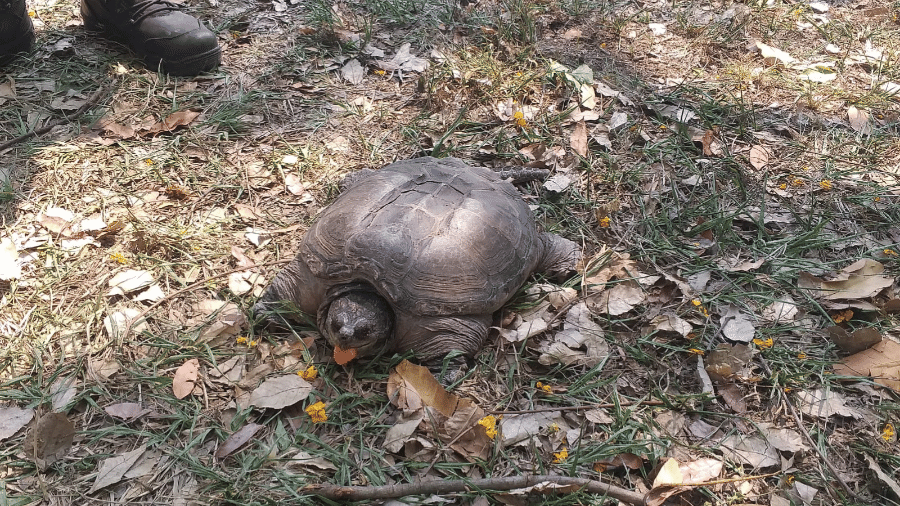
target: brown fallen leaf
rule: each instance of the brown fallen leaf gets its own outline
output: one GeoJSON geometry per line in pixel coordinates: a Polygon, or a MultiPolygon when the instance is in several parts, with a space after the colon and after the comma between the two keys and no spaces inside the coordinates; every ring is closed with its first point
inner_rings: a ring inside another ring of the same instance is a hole
{"type": "Polygon", "coordinates": [[[842,362],[833,365],[835,373],[840,375],[872,377],[876,383],[900,392],[900,344],[890,340],[883,340],[870,348],[845,358],[842,362]]]}
{"type": "Polygon", "coordinates": [[[577,154],[582,157],[586,157],[588,152],[588,141],[587,128],[584,120],[577,122],[570,137],[570,145],[577,154]]]}
{"type": "Polygon", "coordinates": [[[173,380],[173,391],[177,399],[181,399],[190,394],[193,390],[199,375],[199,360],[195,358],[187,361],[176,370],[173,380]]]}
{"type": "Polygon", "coordinates": [[[850,333],[840,327],[834,326],[826,329],[832,342],[841,350],[852,354],[861,352],[882,341],[883,337],[878,331],[872,328],[863,328],[850,333]]]}
{"type": "Polygon", "coordinates": [[[147,129],[140,133],[145,134],[154,135],[165,132],[170,132],[180,127],[190,125],[200,115],[200,111],[187,110],[183,110],[172,113],[162,120],[152,125],[147,129]]]}
{"type": "Polygon", "coordinates": [[[74,425],[64,414],[51,412],[44,415],[34,422],[24,441],[23,448],[28,458],[32,459],[40,469],[45,470],[53,463],[61,458],[71,448],[75,433],[74,425]]]}
{"type": "Polygon", "coordinates": [[[751,149],[749,155],[749,160],[752,166],[757,169],[761,169],[767,165],[769,161],[769,155],[768,150],[764,147],[760,145],[754,145],[751,149]]]}
{"type": "Polygon", "coordinates": [[[229,436],[219,447],[215,453],[216,458],[222,459],[230,455],[239,448],[249,441],[258,431],[264,427],[264,425],[253,423],[249,423],[229,436]]]}
{"type": "Polygon", "coordinates": [[[433,407],[449,418],[456,410],[459,398],[444,389],[427,368],[413,364],[406,359],[392,370],[388,383],[387,390],[389,399],[394,399],[395,405],[404,409],[416,409],[426,406],[433,407]],[[421,405],[416,405],[415,399],[421,400],[421,405]]]}

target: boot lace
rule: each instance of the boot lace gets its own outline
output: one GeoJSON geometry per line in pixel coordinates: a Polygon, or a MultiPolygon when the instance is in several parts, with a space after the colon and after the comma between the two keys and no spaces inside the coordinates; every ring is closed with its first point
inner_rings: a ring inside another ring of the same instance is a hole
{"type": "Polygon", "coordinates": [[[127,14],[133,24],[137,24],[149,17],[155,14],[180,10],[179,6],[167,0],[141,0],[127,1],[118,1],[117,10],[121,13],[127,14]]]}

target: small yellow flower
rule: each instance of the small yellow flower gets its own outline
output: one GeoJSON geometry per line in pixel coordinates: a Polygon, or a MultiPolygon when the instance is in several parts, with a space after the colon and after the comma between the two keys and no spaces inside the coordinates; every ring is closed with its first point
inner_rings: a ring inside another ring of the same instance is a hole
{"type": "Polygon", "coordinates": [[[111,259],[115,261],[120,264],[124,265],[128,263],[128,261],[126,257],[120,252],[115,252],[110,254],[111,259]]]}
{"type": "Polygon", "coordinates": [[[807,354],[803,352],[799,352],[801,353],[798,353],[797,358],[800,360],[804,360],[808,358],[807,354]]]}
{"type": "Polygon", "coordinates": [[[773,347],[774,343],[773,339],[771,338],[762,339],[758,338],[754,338],[752,342],[761,348],[766,349],[773,347]]]}
{"type": "Polygon", "coordinates": [[[548,432],[552,434],[553,433],[555,433],[559,432],[560,428],[558,424],[556,423],[551,423],[548,427],[548,432]]]}
{"type": "Polygon", "coordinates": [[[898,252],[892,249],[888,248],[886,249],[884,249],[883,252],[885,255],[892,256],[898,256],[898,252]]]}
{"type": "Polygon", "coordinates": [[[785,480],[788,485],[792,485],[795,480],[795,476],[793,475],[788,475],[785,480]]]}
{"type": "Polygon", "coordinates": [[[660,130],[664,130],[668,128],[667,127],[666,125],[659,125],[660,130]]]}
{"type": "Polygon", "coordinates": [[[498,432],[497,423],[497,418],[493,415],[487,415],[479,420],[477,423],[485,428],[485,432],[488,437],[493,440],[496,436],[498,432]]]}
{"type": "Polygon", "coordinates": [[[153,165],[155,163],[153,159],[148,158],[144,160],[147,165],[153,165]]]}
{"type": "Polygon", "coordinates": [[[550,385],[548,384],[544,384],[541,382],[537,382],[535,387],[547,393],[552,393],[552,389],[550,385]]]}
{"type": "Polygon", "coordinates": [[[248,342],[248,338],[246,337],[238,337],[236,340],[237,344],[245,344],[248,342]]]}
{"type": "Polygon", "coordinates": [[[522,119],[524,119],[524,116],[523,112],[519,111],[516,111],[513,116],[513,118],[517,120],[522,119]]]}
{"type": "Polygon", "coordinates": [[[305,411],[311,418],[314,423],[321,423],[327,421],[327,414],[325,410],[326,406],[324,402],[319,401],[307,407],[305,411]]]}
{"type": "Polygon", "coordinates": [[[28,16],[32,18],[36,17],[36,11],[34,10],[28,10],[28,16]]]}
{"type": "Polygon", "coordinates": [[[786,190],[787,185],[785,184],[787,183],[783,183],[779,185],[779,189],[784,190],[786,190]]]}
{"type": "Polygon", "coordinates": [[[832,181],[828,180],[822,180],[818,183],[822,189],[828,190],[832,189],[832,181]]]}
{"type": "Polygon", "coordinates": [[[311,381],[317,378],[318,373],[317,369],[314,365],[310,365],[307,369],[303,371],[299,371],[297,374],[302,378],[307,381],[311,381]]]}
{"type": "Polygon", "coordinates": [[[894,426],[890,423],[886,423],[883,428],[881,438],[886,441],[890,442],[894,440],[896,436],[896,432],[894,426]]]}
{"type": "Polygon", "coordinates": [[[803,180],[798,178],[794,178],[792,181],[792,185],[796,187],[800,187],[804,185],[805,183],[803,180]]]}
{"type": "Polygon", "coordinates": [[[600,219],[599,224],[601,228],[607,228],[609,227],[611,222],[611,218],[607,216],[600,219]]]}
{"type": "Polygon", "coordinates": [[[852,319],[854,315],[854,313],[851,309],[847,309],[839,312],[831,317],[835,323],[840,323],[848,321],[852,319]]]}
{"type": "Polygon", "coordinates": [[[881,200],[881,198],[879,197],[875,197],[874,200],[874,202],[880,202],[881,200]]]}
{"type": "Polygon", "coordinates": [[[687,351],[690,353],[697,355],[702,356],[705,354],[703,350],[696,348],[691,348],[687,351]]]}
{"type": "Polygon", "coordinates": [[[385,70],[379,69],[377,69],[373,71],[376,74],[382,76],[386,75],[386,74],[385,70]]]}
{"type": "Polygon", "coordinates": [[[561,451],[553,453],[554,457],[554,463],[560,463],[564,461],[568,456],[568,453],[567,448],[563,447],[561,451]]]}
{"type": "Polygon", "coordinates": [[[254,340],[250,341],[249,341],[248,345],[251,347],[255,347],[258,345],[258,341],[254,340]]]}
{"type": "Polygon", "coordinates": [[[692,299],[691,302],[694,306],[698,306],[698,307],[702,305],[702,301],[698,299],[692,299]]]}

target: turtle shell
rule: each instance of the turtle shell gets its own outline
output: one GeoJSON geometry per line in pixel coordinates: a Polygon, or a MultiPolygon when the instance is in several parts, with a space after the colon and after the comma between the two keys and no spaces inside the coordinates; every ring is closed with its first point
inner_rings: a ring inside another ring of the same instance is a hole
{"type": "Polygon", "coordinates": [[[329,286],[352,282],[367,282],[396,308],[408,314],[429,315],[456,315],[493,313],[509,300],[536,267],[543,245],[529,208],[513,185],[501,179],[492,170],[468,166],[458,158],[437,159],[429,157],[396,162],[356,181],[325,210],[306,234],[299,253],[313,275],[329,286]]]}

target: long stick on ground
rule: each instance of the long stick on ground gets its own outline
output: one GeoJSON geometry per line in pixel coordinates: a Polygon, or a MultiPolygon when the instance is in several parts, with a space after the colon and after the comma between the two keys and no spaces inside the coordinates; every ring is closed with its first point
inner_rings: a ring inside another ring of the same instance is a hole
{"type": "Polygon", "coordinates": [[[73,113],[63,118],[54,120],[42,127],[30,131],[20,136],[0,144],[0,152],[10,147],[36,136],[45,134],[57,126],[72,122],[82,115],[99,102],[102,97],[107,96],[110,89],[110,85],[104,85],[95,91],[82,106],[73,113]]]}
{"type": "MultiPolygon", "coordinates": [[[[464,480],[438,480],[407,484],[398,484],[382,486],[338,486],[330,484],[306,485],[299,492],[318,495],[333,500],[352,501],[397,498],[411,495],[434,494],[445,494],[478,490],[491,490],[502,491],[530,487],[543,483],[574,487],[587,492],[604,495],[632,505],[645,505],[645,495],[594,480],[553,475],[526,475],[520,476],[464,480]]],[[[560,491],[549,488],[548,492],[560,491]]]]}

